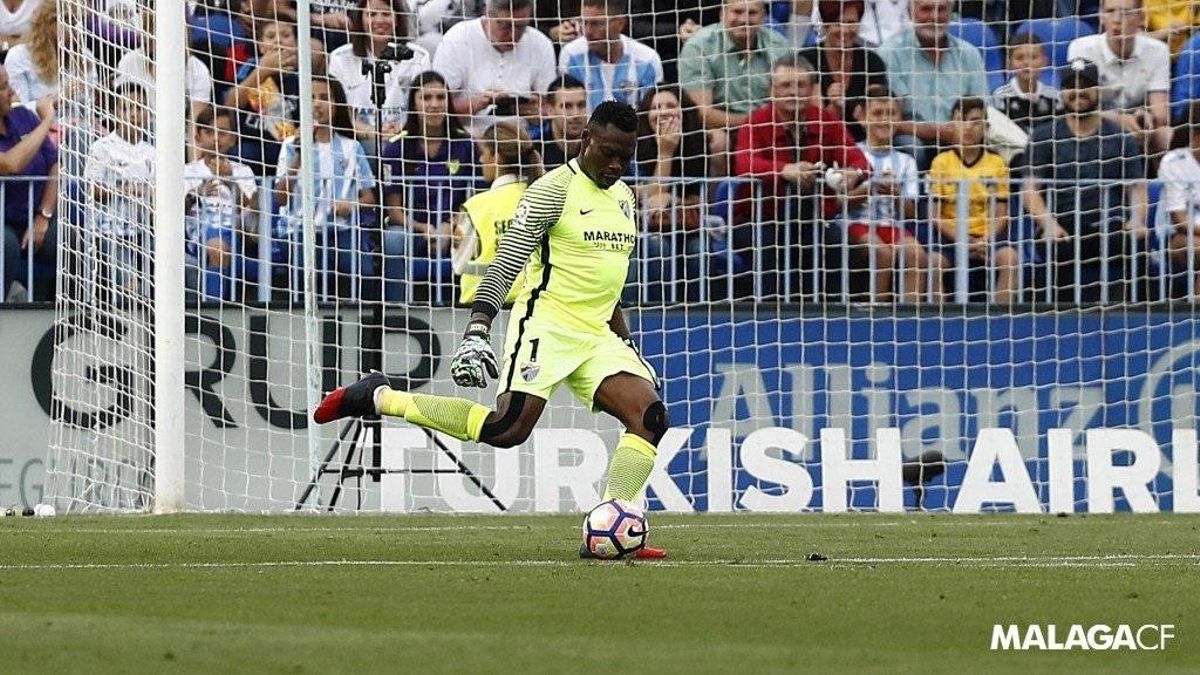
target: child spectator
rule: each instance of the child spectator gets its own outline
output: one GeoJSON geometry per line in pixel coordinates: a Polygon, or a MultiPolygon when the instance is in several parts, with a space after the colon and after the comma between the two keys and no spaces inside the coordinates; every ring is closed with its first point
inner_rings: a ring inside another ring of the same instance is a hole
{"type": "Polygon", "coordinates": [[[931,191],[937,200],[937,212],[933,215],[942,239],[947,245],[944,252],[948,258],[956,260],[956,243],[959,239],[958,202],[964,188],[967,201],[966,243],[970,261],[996,267],[997,273],[993,297],[996,304],[1012,304],[1018,291],[1019,254],[1006,240],[1009,222],[1009,168],[1000,156],[987,150],[984,145],[987,126],[985,101],[977,97],[964,97],[955,103],[951,112],[951,121],[959,127],[959,145],[934,157],[929,173],[931,191]]]}
{"type": "Polygon", "coordinates": [[[152,198],[155,167],[155,150],[147,133],[150,108],[144,88],[134,83],[125,83],[114,87],[109,108],[112,117],[109,123],[112,132],[92,143],[84,168],[84,180],[92,186],[92,203],[88,215],[89,234],[94,237],[95,244],[91,248],[107,259],[107,275],[113,288],[122,287],[133,292],[132,298],[140,297],[146,288],[136,287],[136,278],[147,278],[152,249],[153,215],[152,198]]]}
{"type": "Polygon", "coordinates": [[[1027,133],[1035,126],[1052,118],[1059,107],[1059,93],[1056,88],[1041,82],[1040,78],[1049,63],[1044,44],[1035,33],[1023,32],[1012,38],[1007,47],[1008,70],[1012,75],[1011,79],[993,92],[994,105],[1016,123],[1027,133]]]}
{"type": "MultiPolygon", "coordinates": [[[[313,81],[314,157],[314,226],[319,238],[317,267],[327,273],[326,280],[321,286],[323,295],[331,295],[335,290],[340,297],[361,297],[360,286],[363,276],[374,276],[374,260],[369,254],[373,248],[358,207],[376,204],[374,177],[364,149],[352,136],[352,123],[344,92],[338,80],[321,78],[313,81]]],[[[278,157],[276,195],[284,213],[278,237],[299,244],[303,213],[302,201],[295,185],[300,165],[299,140],[293,136],[283,144],[278,157]]],[[[298,269],[299,245],[289,258],[277,249],[275,258],[285,257],[294,269],[298,269]]]]}
{"type": "Polygon", "coordinates": [[[243,237],[255,237],[257,232],[248,228],[255,204],[256,180],[251,167],[228,158],[237,141],[233,114],[226,109],[215,110],[210,105],[197,115],[194,125],[194,159],[184,167],[188,253],[203,272],[200,276],[189,275],[190,286],[210,297],[225,297],[224,291],[231,276],[236,253],[245,252],[243,237]]]}
{"type": "Polygon", "coordinates": [[[870,258],[874,248],[874,267],[876,271],[875,300],[886,302],[891,299],[895,274],[902,271],[904,283],[901,298],[904,303],[922,303],[930,292],[935,302],[942,299],[942,275],[947,263],[942,255],[929,253],[917,239],[905,229],[904,221],[916,218],[920,179],[915,158],[892,147],[897,124],[902,118],[901,104],[883,85],[868,86],[866,101],[859,108],[859,120],[866,135],[865,140],[858,145],[871,167],[870,179],[848,194],[852,209],[848,215],[847,235],[851,244],[861,249],[858,258],[870,258]]]}
{"type": "Polygon", "coordinates": [[[239,72],[238,85],[229,90],[224,101],[225,105],[243,111],[240,127],[242,131],[242,140],[239,155],[261,175],[265,175],[267,167],[274,166],[279,155],[280,142],[296,134],[299,118],[299,81],[297,73],[298,55],[295,30],[291,24],[277,20],[268,20],[259,25],[258,56],[244,65],[239,72]]]}

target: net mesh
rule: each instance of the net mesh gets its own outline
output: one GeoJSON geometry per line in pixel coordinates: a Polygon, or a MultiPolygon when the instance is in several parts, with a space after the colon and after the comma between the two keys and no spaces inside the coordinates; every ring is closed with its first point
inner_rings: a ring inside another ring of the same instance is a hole
{"type": "MultiPolygon", "coordinates": [[[[189,2],[188,63],[183,74],[155,72],[154,4],[129,0],[45,0],[56,11],[59,69],[61,171],[53,436],[47,483],[59,507],[75,511],[143,510],[153,505],[155,452],[155,426],[152,238],[167,227],[186,229],[186,506],[193,510],[576,510],[595,503],[620,424],[558,391],[533,437],[518,449],[494,450],[395,423],[313,426],[307,411],[313,397],[379,367],[397,388],[493,400],[451,384],[448,364],[469,313],[466,302],[517,204],[500,191],[575,157],[588,115],[603,99],[625,101],[638,109],[638,140],[626,180],[637,190],[639,234],[623,301],[645,357],[659,372],[672,422],[647,494],[653,509],[1006,509],[1173,508],[1178,468],[1194,488],[1195,449],[1175,457],[1172,430],[1195,426],[1195,256],[1193,220],[1200,169],[1190,148],[1191,25],[1123,0],[1104,3],[952,3],[947,0],[820,2],[353,0],[312,2],[311,44],[300,44],[295,3],[283,0],[189,2]],[[179,173],[153,165],[156,86],[183,89],[189,105],[184,223],[161,223],[151,197],[156,178],[179,173]],[[312,53],[314,183],[299,178],[300,50],[312,53]],[[1101,57],[1105,46],[1133,55],[1122,71],[1101,57]],[[1183,122],[1171,153],[1171,113],[1183,122]]],[[[497,320],[492,344],[502,346],[507,313],[497,320]]]]}

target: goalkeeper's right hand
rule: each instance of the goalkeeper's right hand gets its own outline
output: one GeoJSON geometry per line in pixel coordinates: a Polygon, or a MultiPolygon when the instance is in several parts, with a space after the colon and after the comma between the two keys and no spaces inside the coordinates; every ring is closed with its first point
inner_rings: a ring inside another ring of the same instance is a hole
{"type": "Polygon", "coordinates": [[[460,386],[486,388],[488,384],[488,377],[497,378],[499,373],[496,359],[491,347],[488,325],[481,323],[471,323],[451,361],[451,372],[454,382],[460,386]]]}

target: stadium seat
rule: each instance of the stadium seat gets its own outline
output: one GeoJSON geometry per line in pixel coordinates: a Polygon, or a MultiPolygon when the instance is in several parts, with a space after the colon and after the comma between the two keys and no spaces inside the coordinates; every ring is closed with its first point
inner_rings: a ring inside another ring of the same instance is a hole
{"type": "Polygon", "coordinates": [[[1187,42],[1180,51],[1176,59],[1172,81],[1171,100],[1173,117],[1177,118],[1184,114],[1189,103],[1193,100],[1200,98],[1200,32],[1196,32],[1187,42]]]}
{"type": "Polygon", "coordinates": [[[1044,71],[1041,79],[1045,84],[1057,85],[1057,70],[1068,62],[1067,54],[1070,42],[1079,37],[1095,34],[1094,28],[1074,16],[1055,19],[1031,19],[1021,24],[1013,35],[1027,32],[1035,34],[1045,43],[1050,63],[1049,67],[1044,71]]]}
{"type": "Polygon", "coordinates": [[[1003,46],[990,27],[978,19],[961,18],[950,25],[949,31],[952,35],[973,45],[979,49],[983,58],[985,70],[987,71],[989,92],[994,90],[1005,82],[1007,78],[1003,46]]]}

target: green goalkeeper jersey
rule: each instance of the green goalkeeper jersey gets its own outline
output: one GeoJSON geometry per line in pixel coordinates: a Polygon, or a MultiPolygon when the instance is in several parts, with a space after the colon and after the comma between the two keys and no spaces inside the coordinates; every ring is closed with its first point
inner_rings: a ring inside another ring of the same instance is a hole
{"type": "Polygon", "coordinates": [[[502,240],[500,250],[477,294],[476,307],[483,303],[494,316],[522,268],[526,270],[525,281],[514,307],[514,315],[553,321],[567,330],[596,334],[608,332],[608,323],[625,285],[636,240],[635,198],[631,189],[620,180],[605,191],[584,174],[575,159],[547,173],[531,185],[518,206],[513,223],[502,240]]]}

